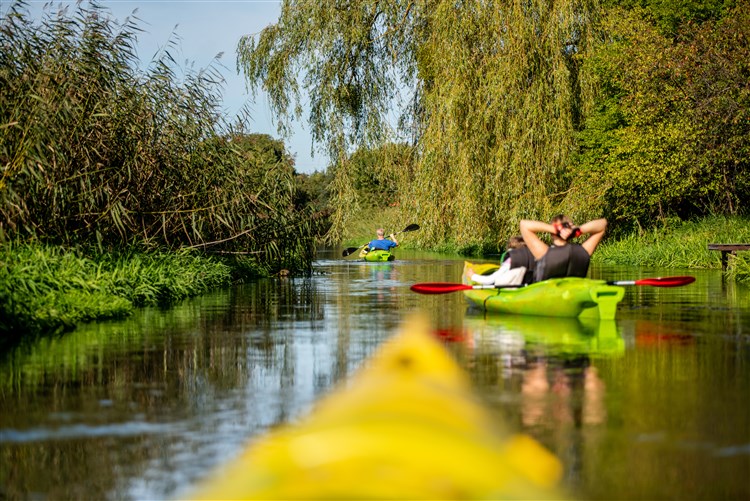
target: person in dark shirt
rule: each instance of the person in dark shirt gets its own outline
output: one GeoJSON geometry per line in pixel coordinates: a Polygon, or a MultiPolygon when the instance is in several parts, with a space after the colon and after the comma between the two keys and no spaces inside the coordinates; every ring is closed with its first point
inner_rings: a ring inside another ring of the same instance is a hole
{"type": "Polygon", "coordinates": [[[603,218],[590,221],[578,227],[566,215],[559,215],[554,217],[550,223],[532,220],[521,220],[520,225],[521,234],[527,247],[536,260],[534,278],[535,282],[551,278],[572,277],[586,277],[591,256],[603,238],[608,222],[603,218]],[[550,246],[539,237],[539,233],[549,233],[553,239],[550,246]],[[582,244],[570,243],[570,240],[583,235],[589,235],[582,244]]]}

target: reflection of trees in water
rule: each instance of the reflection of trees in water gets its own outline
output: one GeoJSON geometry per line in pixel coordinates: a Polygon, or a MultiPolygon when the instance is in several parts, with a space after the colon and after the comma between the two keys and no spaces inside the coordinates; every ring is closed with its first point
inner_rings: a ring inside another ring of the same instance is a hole
{"type": "Polygon", "coordinates": [[[319,319],[323,317],[322,306],[317,304],[311,284],[296,285],[283,281],[268,281],[248,285],[187,301],[169,310],[145,309],[125,321],[91,323],[59,337],[38,339],[34,345],[19,347],[5,355],[5,365],[10,374],[5,386],[9,391],[19,391],[39,385],[56,385],[74,379],[77,386],[98,386],[109,382],[114,386],[145,381],[168,380],[173,371],[180,375],[179,382],[189,388],[183,377],[200,367],[206,380],[225,386],[222,381],[234,385],[243,379],[241,374],[246,367],[246,354],[249,347],[266,356],[251,357],[250,362],[272,362],[275,349],[285,338],[273,335],[275,323],[280,320],[319,319]]]}
{"type": "MultiPolygon", "coordinates": [[[[250,412],[258,415],[238,418],[254,427],[263,427],[288,419],[300,403],[291,398],[268,399],[268,395],[290,393],[299,378],[295,355],[294,322],[309,322],[311,326],[324,318],[323,306],[312,280],[264,280],[188,300],[167,310],[143,309],[124,321],[92,323],[59,337],[38,339],[34,344],[20,346],[6,354],[0,365],[0,430],[17,430],[17,435],[0,448],[4,488],[0,488],[0,497],[18,498],[37,491],[54,498],[105,498],[117,491],[117,477],[143,478],[155,460],[161,471],[177,471],[167,463],[178,463],[186,425],[205,431],[200,421],[217,418],[216,412],[250,412]],[[245,402],[236,398],[237,391],[247,394],[245,402]]],[[[331,378],[320,375],[315,385],[328,388],[331,378]]],[[[190,444],[204,440],[200,435],[186,440],[190,444]]]]}

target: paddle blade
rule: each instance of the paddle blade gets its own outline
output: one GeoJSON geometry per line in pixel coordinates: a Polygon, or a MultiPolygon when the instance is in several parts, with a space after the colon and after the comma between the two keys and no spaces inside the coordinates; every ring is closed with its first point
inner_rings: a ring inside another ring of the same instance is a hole
{"type": "Polygon", "coordinates": [[[421,228],[419,226],[418,224],[409,224],[405,229],[401,231],[404,232],[415,231],[421,228]]]}
{"type": "Polygon", "coordinates": [[[453,292],[473,289],[473,287],[469,285],[455,283],[435,282],[430,283],[420,283],[412,285],[410,289],[415,292],[422,294],[444,294],[453,292]]]}
{"type": "Polygon", "coordinates": [[[695,281],[695,277],[689,276],[677,276],[673,277],[647,278],[634,281],[636,285],[644,285],[660,287],[673,287],[687,285],[695,281]]]}
{"type": "Polygon", "coordinates": [[[612,285],[635,285],[642,286],[640,285],[660,287],[674,287],[687,285],[695,281],[695,277],[689,276],[676,276],[672,277],[667,277],[649,278],[627,281],[619,281],[607,282],[612,285]]]}
{"type": "Polygon", "coordinates": [[[343,251],[343,255],[344,257],[348,256],[353,253],[357,251],[360,248],[349,247],[351,248],[348,248],[343,251]]]}

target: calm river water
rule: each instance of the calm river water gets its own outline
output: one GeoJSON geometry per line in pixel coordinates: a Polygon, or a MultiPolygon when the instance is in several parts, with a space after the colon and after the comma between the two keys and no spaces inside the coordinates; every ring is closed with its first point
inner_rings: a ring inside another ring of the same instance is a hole
{"type": "Polygon", "coordinates": [[[175,499],[215,465],[236,455],[252,436],[308,412],[314,402],[351,373],[396,331],[408,312],[425,310],[448,347],[469,374],[486,406],[513,429],[531,434],[560,458],[565,466],[563,486],[573,498],[616,500],[688,499],[695,500],[750,499],[750,290],[723,280],[719,271],[592,268],[590,276],[612,280],[688,274],[697,277],[694,284],[670,289],[644,286],[628,286],[615,321],[583,325],[575,320],[535,317],[487,316],[468,310],[462,294],[420,295],[408,290],[413,283],[438,281],[459,282],[464,259],[402,251],[395,262],[383,264],[344,260],[339,249],[321,251],[311,278],[271,279],[214,292],[167,309],[144,309],[125,321],[94,323],[57,337],[38,340],[0,354],[0,499],[175,499]]]}

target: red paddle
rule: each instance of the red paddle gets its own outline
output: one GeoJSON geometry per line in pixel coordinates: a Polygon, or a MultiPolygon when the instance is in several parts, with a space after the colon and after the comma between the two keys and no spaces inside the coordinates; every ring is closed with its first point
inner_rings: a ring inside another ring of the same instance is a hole
{"type": "MultiPolygon", "coordinates": [[[[470,285],[455,283],[437,282],[415,284],[410,287],[412,291],[423,294],[444,294],[459,291],[485,289],[518,288],[525,287],[522,285],[470,285]]],[[[646,278],[638,280],[618,281],[611,281],[605,282],[609,285],[635,285],[640,286],[642,285],[660,287],[673,287],[687,285],[694,282],[695,278],[691,276],[677,276],[673,277],[646,278]]]]}

